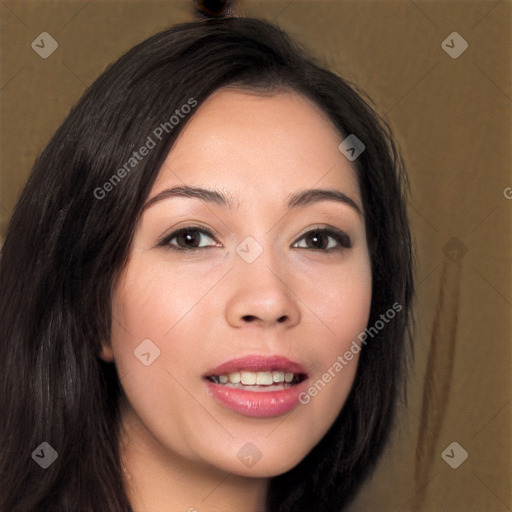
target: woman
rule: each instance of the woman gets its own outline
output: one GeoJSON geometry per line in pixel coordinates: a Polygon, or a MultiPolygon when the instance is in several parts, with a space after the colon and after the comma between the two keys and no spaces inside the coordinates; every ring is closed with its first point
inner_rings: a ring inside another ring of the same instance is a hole
{"type": "Polygon", "coordinates": [[[406,215],[402,164],[387,126],[345,81],[312,61],[275,26],[255,19],[232,18],[182,24],[157,34],[130,50],[101,75],[70,113],[36,163],[11,220],[2,253],[0,270],[2,334],[1,421],[0,505],[2,511],[66,511],[153,512],[182,510],[331,511],[345,507],[376,463],[390,432],[397,404],[403,396],[410,347],[409,322],[413,291],[410,235],[406,215]]]}

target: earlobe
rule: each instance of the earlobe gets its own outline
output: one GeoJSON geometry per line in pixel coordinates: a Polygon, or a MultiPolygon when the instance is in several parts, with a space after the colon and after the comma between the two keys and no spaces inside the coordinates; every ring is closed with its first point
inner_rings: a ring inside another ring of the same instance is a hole
{"type": "Polygon", "coordinates": [[[110,344],[103,342],[100,350],[97,357],[101,359],[106,362],[114,362],[114,356],[112,348],[110,344]]]}

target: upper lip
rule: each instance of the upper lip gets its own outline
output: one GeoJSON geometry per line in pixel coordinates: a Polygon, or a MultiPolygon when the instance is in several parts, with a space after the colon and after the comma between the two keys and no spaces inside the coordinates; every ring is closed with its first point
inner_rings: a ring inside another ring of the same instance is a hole
{"type": "Polygon", "coordinates": [[[242,370],[255,372],[272,371],[281,371],[287,373],[303,374],[307,376],[308,372],[304,366],[296,362],[290,360],[285,357],[277,355],[270,356],[260,355],[247,355],[249,356],[240,357],[226,362],[212,369],[205,374],[205,377],[225,375],[242,370]]]}

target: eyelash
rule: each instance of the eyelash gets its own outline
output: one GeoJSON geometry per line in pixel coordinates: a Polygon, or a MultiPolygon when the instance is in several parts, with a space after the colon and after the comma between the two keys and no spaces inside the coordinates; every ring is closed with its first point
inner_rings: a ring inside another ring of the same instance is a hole
{"type": "MultiPolygon", "coordinates": [[[[203,234],[215,240],[215,235],[206,229],[194,226],[188,226],[179,229],[162,238],[158,243],[159,246],[181,253],[193,253],[205,249],[210,248],[213,246],[190,248],[184,248],[173,245],[170,242],[181,234],[193,232],[203,234]]],[[[340,231],[330,228],[315,228],[305,233],[304,233],[298,241],[293,243],[295,244],[307,236],[322,234],[326,235],[334,239],[338,244],[338,246],[333,248],[324,249],[304,248],[327,253],[341,251],[345,249],[351,248],[351,241],[348,235],[342,231],[340,231]]]]}

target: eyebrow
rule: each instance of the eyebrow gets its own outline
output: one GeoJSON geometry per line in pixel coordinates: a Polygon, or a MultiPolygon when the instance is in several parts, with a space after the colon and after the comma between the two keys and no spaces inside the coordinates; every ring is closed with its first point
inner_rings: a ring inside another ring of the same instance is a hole
{"type": "MultiPolygon", "coordinates": [[[[207,203],[215,204],[221,206],[232,208],[233,204],[228,196],[221,192],[200,187],[182,186],[178,186],[164,190],[152,198],[144,205],[143,210],[162,200],[174,197],[183,197],[199,199],[207,203]]],[[[288,209],[298,208],[323,201],[331,201],[341,203],[350,206],[360,215],[362,215],[362,211],[355,201],[343,192],[332,189],[307,189],[289,195],[287,203],[288,209]]]]}
{"type": "Polygon", "coordinates": [[[332,189],[309,189],[294,193],[288,197],[288,207],[289,209],[306,206],[315,203],[323,201],[331,201],[345,204],[351,207],[360,215],[362,215],[361,209],[353,199],[344,193],[340,191],[332,189]]]}

